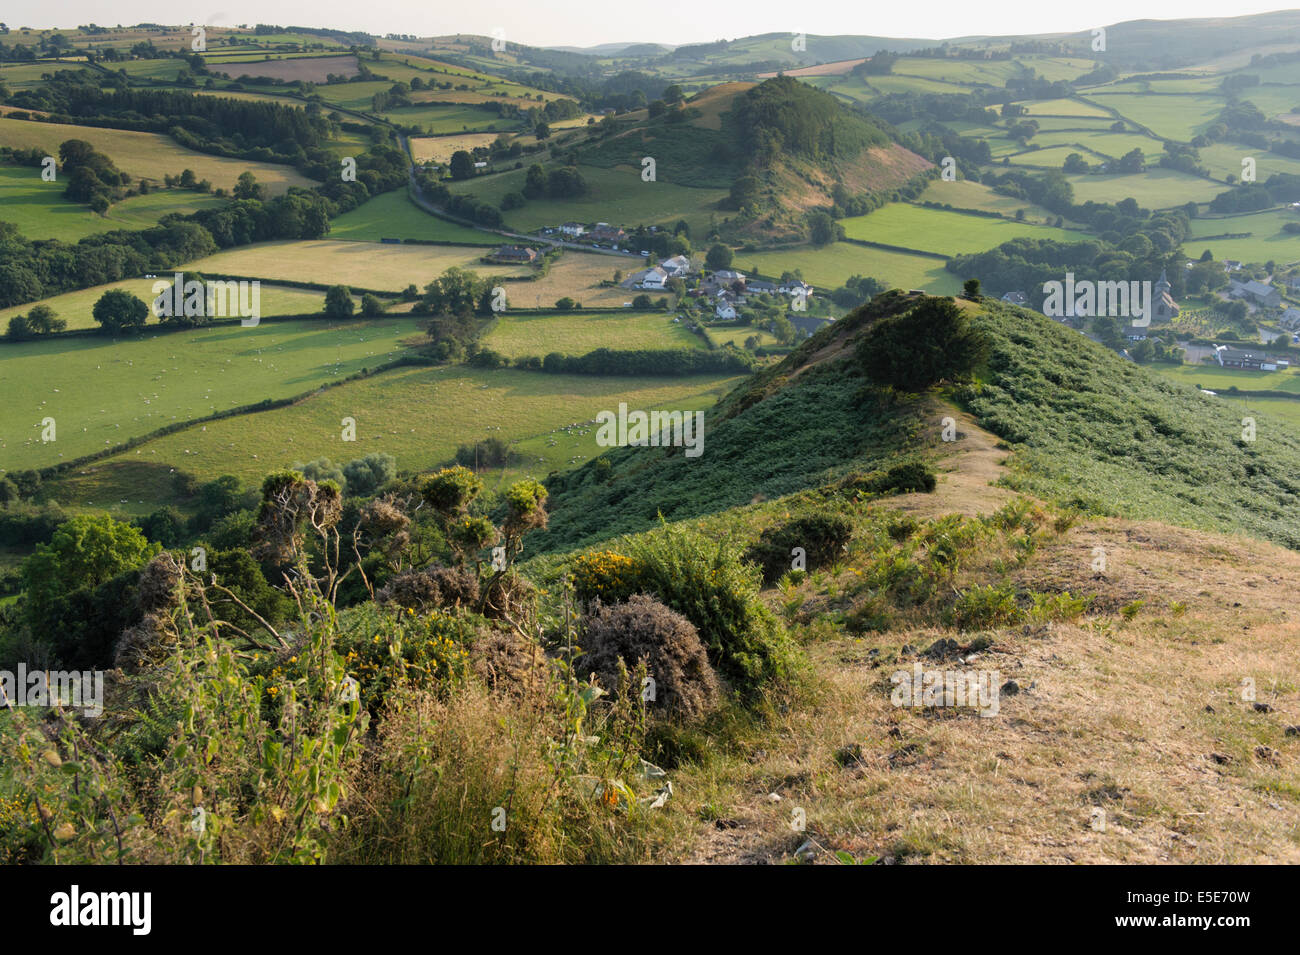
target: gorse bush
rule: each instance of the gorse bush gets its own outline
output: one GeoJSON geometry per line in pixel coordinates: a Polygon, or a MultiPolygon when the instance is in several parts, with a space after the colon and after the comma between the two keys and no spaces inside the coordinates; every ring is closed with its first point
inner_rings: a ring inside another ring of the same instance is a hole
{"type": "Polygon", "coordinates": [[[694,624],[715,668],[743,697],[753,697],[765,683],[791,676],[793,648],[780,622],[759,600],[760,577],[757,569],[744,562],[738,548],[729,541],[713,539],[700,532],[664,523],[659,529],[625,540],[624,548],[638,570],[636,589],[654,596],[694,624]]]}
{"type": "MultiPolygon", "coordinates": [[[[595,673],[604,689],[615,689],[619,683],[619,663],[630,670],[643,662],[647,676],[654,681],[647,708],[652,712],[660,711],[674,717],[695,718],[718,706],[719,690],[717,680],[695,627],[684,617],[645,595],[637,595],[625,603],[597,606],[583,619],[582,640],[585,653],[574,663],[579,673],[595,673]]],[[[630,691],[648,698],[642,687],[632,686],[630,691]]]]}
{"type": "Polygon", "coordinates": [[[745,552],[745,559],[759,565],[762,571],[764,582],[770,584],[792,569],[795,549],[803,549],[807,569],[820,569],[841,558],[852,535],[853,525],[849,519],[841,515],[829,513],[818,513],[797,518],[762,532],[758,541],[745,552]]]}

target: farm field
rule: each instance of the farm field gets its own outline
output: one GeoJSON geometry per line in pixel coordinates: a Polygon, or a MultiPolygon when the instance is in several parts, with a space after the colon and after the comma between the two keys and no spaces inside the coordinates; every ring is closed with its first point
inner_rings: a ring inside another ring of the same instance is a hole
{"type": "Polygon", "coordinates": [[[71,243],[89,235],[120,229],[142,229],[155,225],[162,216],[173,212],[187,214],[224,201],[216,197],[182,190],[160,190],[144,196],[134,196],[112,205],[105,216],[98,215],[84,205],[67,200],[63,195],[65,184],[47,183],[40,179],[40,171],[37,167],[0,166],[0,219],[13,224],[29,239],[56,239],[71,243]]]}
{"type": "MultiPolygon", "coordinates": [[[[558,260],[552,263],[546,274],[525,282],[510,283],[506,286],[510,300],[523,307],[548,307],[562,297],[571,297],[587,307],[618,307],[642,293],[638,290],[615,287],[601,287],[600,282],[613,280],[615,272],[621,270],[625,276],[641,268],[641,260],[633,257],[580,252],[565,250],[558,260]]],[[[483,266],[482,271],[491,272],[497,266],[483,266]]],[[[657,298],[666,294],[650,292],[651,297],[657,298]]]]}
{"type": "Polygon", "coordinates": [[[1105,110],[1095,105],[1072,99],[1056,99],[1024,102],[1028,117],[1049,116],[1080,117],[1094,117],[1107,118],[1114,122],[1113,117],[1105,110]]]}
{"type": "Polygon", "coordinates": [[[475,148],[488,146],[498,138],[496,133],[472,133],[438,137],[413,137],[408,140],[412,158],[418,163],[432,162],[438,164],[448,163],[453,153],[459,150],[470,150],[475,148]]]}
{"type": "Polygon", "coordinates": [[[1131,196],[1144,208],[1159,209],[1185,205],[1189,201],[1204,203],[1225,190],[1224,184],[1177,171],[1156,167],[1141,173],[1122,175],[1103,175],[1083,174],[1066,176],[1073,186],[1075,202],[1115,202],[1131,196]]]}
{"type": "Polygon", "coordinates": [[[1300,160],[1287,157],[1248,146],[1220,142],[1199,149],[1200,164],[1206,167],[1215,178],[1223,179],[1230,174],[1239,180],[1243,170],[1242,162],[1244,157],[1253,157],[1256,161],[1257,180],[1263,182],[1271,175],[1279,173],[1300,175],[1300,160]]]}
{"type": "Polygon", "coordinates": [[[542,357],[552,352],[570,355],[580,355],[601,348],[626,350],[703,347],[703,342],[679,323],[674,325],[672,312],[637,312],[629,309],[615,313],[582,313],[528,314],[508,311],[500,316],[492,330],[483,340],[484,345],[509,357],[532,356],[542,357]]]}
{"type": "Polygon", "coordinates": [[[924,57],[902,57],[893,65],[892,75],[911,76],[959,84],[1004,87],[1006,82],[1020,72],[1020,67],[1016,62],[1009,60],[983,62],[972,60],[944,59],[924,57]]]}
{"type": "Polygon", "coordinates": [[[686,378],[608,377],[548,374],[507,369],[488,371],[459,366],[431,368],[402,368],[321,392],[292,406],[208,423],[151,441],[127,453],[106,459],[105,464],[116,465],[135,460],[164,462],[205,479],[228,473],[254,485],[270,470],[321,457],[346,460],[376,451],[395,455],[400,469],[423,470],[449,462],[458,446],[493,435],[512,442],[533,438],[538,459],[529,462],[525,473],[537,478],[595,453],[594,426],[586,436],[558,433],[565,427],[592,421],[599,410],[616,409],[620,400],[635,409],[702,407],[709,405],[737,380],[704,375],[686,378]],[[345,417],[356,418],[356,443],[340,441],[340,420],[345,417]]]}
{"type": "Polygon", "coordinates": [[[1163,154],[1163,145],[1160,141],[1138,133],[1121,133],[1081,131],[1057,131],[1053,132],[1041,132],[1030,141],[1041,146],[1078,146],[1113,159],[1119,159],[1134,149],[1141,149],[1148,159],[1157,158],[1163,154]]]}
{"type": "Polygon", "coordinates": [[[991,218],[923,207],[906,203],[891,203],[866,215],[842,220],[847,237],[934,252],[949,256],[986,250],[1015,238],[1026,237],[1067,241],[1077,241],[1088,237],[1082,232],[998,218],[991,218]]]}
{"type": "MultiPolygon", "coordinates": [[[[1047,169],[1060,169],[1068,156],[1072,153],[1081,151],[1076,146],[1063,146],[1048,147],[1010,154],[1009,159],[1010,164],[1018,166],[1047,169]]],[[[1085,153],[1085,158],[1091,161],[1096,161],[1098,157],[1090,156],[1085,153]]]]}
{"type": "Polygon", "coordinates": [[[410,107],[400,107],[383,111],[379,115],[391,122],[403,126],[418,126],[431,135],[465,132],[490,132],[513,131],[520,129],[519,120],[502,118],[492,111],[470,105],[417,105],[410,107]]]}
{"type": "Polygon", "coordinates": [[[758,336],[760,346],[773,346],[778,344],[778,340],[771,332],[756,326],[749,326],[719,327],[705,327],[705,332],[714,344],[720,346],[727,344],[731,344],[737,347],[743,347],[745,340],[758,336]]]}
{"type": "Polygon", "coordinates": [[[1300,214],[1287,210],[1273,210],[1245,215],[1220,218],[1198,218],[1191,220],[1192,237],[1183,246],[1188,255],[1198,256],[1207,247],[1211,249],[1216,260],[1233,259],[1237,261],[1263,263],[1271,260],[1283,265],[1300,261],[1300,234],[1283,232],[1283,225],[1300,221],[1300,214]],[[1246,238],[1211,239],[1210,236],[1248,232],[1252,234],[1246,238]]]}
{"type": "Polygon", "coordinates": [[[953,294],[961,290],[961,279],[946,270],[943,261],[934,258],[872,248],[844,242],[838,242],[820,249],[809,246],[754,253],[738,253],[733,267],[746,272],[756,268],[763,274],[778,277],[786,270],[801,270],[805,281],[824,288],[837,288],[853,275],[871,276],[888,285],[905,289],[918,288],[937,294],[953,294]]]}
{"type": "Polygon", "coordinates": [[[187,168],[192,169],[198,178],[210,180],[214,187],[232,189],[242,172],[251,171],[271,195],[283,194],[290,186],[309,187],[316,184],[289,166],[209,155],[185,149],[169,138],[160,134],[0,118],[0,145],[22,148],[40,148],[57,157],[60,143],[70,139],[83,139],[111,157],[119,169],[135,178],[146,178],[160,182],[165,174],[175,175],[187,168]]]}
{"type": "MultiPolygon", "coordinates": [[[[222,252],[188,264],[192,270],[271,280],[339,283],[366,289],[399,291],[414,283],[421,288],[453,266],[481,270],[479,260],[485,251],[478,247],[405,245],[326,239],[297,241],[289,240],[261,243],[222,252]]],[[[496,274],[528,274],[525,267],[493,266],[496,274]]]]}
{"type": "Polygon", "coordinates": [[[1055,220],[1055,215],[1027,200],[998,194],[992,188],[974,180],[960,179],[950,182],[935,179],[921,195],[918,201],[948,204],[958,209],[972,209],[997,213],[1014,217],[1018,211],[1025,210],[1026,221],[1048,222],[1055,220]]]}
{"type": "Polygon", "coordinates": [[[335,323],[324,320],[261,324],[255,327],[225,326],[179,332],[145,334],[132,339],[84,338],[5,344],[0,365],[0,397],[9,411],[0,427],[0,466],[8,470],[43,467],[91,453],[170,424],[267,399],[288,397],[392,359],[405,348],[400,342],[417,331],[413,318],[392,318],[335,323]],[[42,444],[40,423],[47,415],[56,419],[57,441],[42,444]]]}
{"type": "MultiPolygon", "coordinates": [[[[1262,390],[1292,392],[1300,396],[1300,373],[1293,369],[1270,372],[1259,372],[1221,368],[1217,364],[1175,365],[1156,363],[1151,366],[1162,374],[1187,384],[1215,391],[1223,398],[1229,389],[1234,386],[1242,390],[1262,390]]],[[[1275,399],[1282,402],[1288,399],[1275,399]]]]}
{"type": "MultiPolygon", "coordinates": [[[[11,316],[28,312],[35,304],[45,304],[52,308],[60,318],[66,320],[69,330],[99,328],[92,315],[93,304],[106,292],[113,289],[125,289],[147,303],[153,300],[152,286],[158,281],[169,277],[174,273],[159,273],[158,279],[136,278],[65,293],[36,302],[0,309],[0,328],[6,326],[11,316]]],[[[260,311],[263,316],[306,314],[323,311],[324,292],[263,283],[260,289],[260,311]]],[[[149,321],[156,322],[152,316],[149,321]]]]}
{"type": "Polygon", "coordinates": [[[1171,95],[1132,93],[1110,93],[1098,91],[1081,94],[1091,102],[1114,109],[1126,118],[1152,131],[1155,135],[1186,143],[1208,128],[1226,105],[1221,97],[1198,94],[1185,94],[1171,95]]]}
{"type": "Polygon", "coordinates": [[[357,58],[353,55],[329,56],[296,56],[281,54],[272,54],[281,58],[242,63],[239,57],[224,61],[211,63],[209,68],[213,72],[224,72],[234,80],[243,75],[285,80],[292,83],[300,81],[324,84],[329,74],[353,76],[358,72],[357,58]]]}
{"type": "Polygon", "coordinates": [[[407,190],[403,188],[376,196],[357,208],[331,221],[330,237],[337,240],[376,241],[387,238],[431,240],[486,246],[499,244],[495,237],[487,233],[433,216],[410,202],[407,190]]]}
{"type": "MultiPolygon", "coordinates": [[[[522,208],[505,212],[506,221],[511,229],[525,233],[571,220],[583,222],[603,221],[626,227],[644,224],[673,224],[679,219],[686,219],[694,235],[707,235],[711,220],[719,216],[716,203],[727,195],[727,190],[686,187],[663,181],[642,182],[639,168],[624,166],[608,169],[583,165],[580,170],[589,187],[589,193],[581,198],[531,200],[522,208]]],[[[522,190],[526,170],[517,170],[449,185],[454,193],[470,194],[498,206],[505,193],[522,190]]]]}

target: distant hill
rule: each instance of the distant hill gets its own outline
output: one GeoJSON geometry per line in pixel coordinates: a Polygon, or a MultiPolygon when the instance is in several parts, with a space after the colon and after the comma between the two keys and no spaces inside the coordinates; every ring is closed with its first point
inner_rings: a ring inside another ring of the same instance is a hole
{"type": "Polygon", "coordinates": [[[894,142],[884,127],[820,90],[784,76],[758,83],[727,83],[713,87],[688,100],[681,109],[615,126],[615,131],[580,150],[581,161],[600,166],[628,165],[640,168],[643,156],[655,158],[657,178],[684,185],[732,189],[733,239],[803,239],[806,216],[813,209],[830,209],[838,189],[856,197],[881,195],[900,188],[932,164],[894,142]]]}

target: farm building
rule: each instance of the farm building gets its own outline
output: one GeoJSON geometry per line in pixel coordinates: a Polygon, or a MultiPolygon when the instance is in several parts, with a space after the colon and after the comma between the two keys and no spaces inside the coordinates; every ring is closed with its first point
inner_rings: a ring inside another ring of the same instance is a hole
{"type": "Polygon", "coordinates": [[[1289,360],[1276,358],[1262,352],[1232,348],[1227,346],[1216,346],[1215,357],[1219,365],[1226,368],[1238,368],[1246,370],[1267,371],[1274,371],[1282,368],[1289,367],[1289,360]]]}
{"type": "Polygon", "coordinates": [[[537,250],[527,247],[512,245],[506,245],[497,248],[489,257],[493,261],[505,263],[520,263],[531,264],[537,261],[538,255],[537,250]]]}
{"type": "Polygon", "coordinates": [[[1278,307],[1281,303],[1281,293],[1276,289],[1265,283],[1255,280],[1240,282],[1233,280],[1230,284],[1228,294],[1230,298],[1239,299],[1248,299],[1259,305],[1270,307],[1278,307]]]}

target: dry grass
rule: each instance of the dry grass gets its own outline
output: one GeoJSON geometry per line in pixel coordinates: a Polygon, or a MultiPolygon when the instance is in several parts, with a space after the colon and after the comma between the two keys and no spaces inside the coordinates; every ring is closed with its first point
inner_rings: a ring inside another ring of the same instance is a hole
{"type": "Polygon", "coordinates": [[[136,178],[146,178],[161,182],[164,175],[179,175],[185,168],[192,169],[200,180],[207,179],[216,187],[232,189],[243,172],[250,170],[272,195],[282,194],[291,186],[309,187],[316,184],[288,166],[208,155],[183,148],[167,136],[151,133],[27,121],[4,118],[0,120],[0,145],[18,148],[40,148],[57,157],[60,144],[69,139],[85,140],[111,157],[118,168],[136,178]]]}
{"type": "MultiPolygon", "coordinates": [[[[1300,788],[1295,781],[1300,739],[1286,731],[1300,721],[1300,681],[1295,660],[1292,597],[1300,572],[1300,555],[1264,543],[1140,522],[1109,520],[1083,523],[1047,537],[1033,556],[1008,576],[1024,590],[1094,595],[1093,608],[1080,620],[986,631],[993,645],[962,660],[934,664],[918,654],[943,636],[966,642],[975,636],[914,624],[856,639],[809,619],[802,629],[819,685],[815,700],[796,706],[703,767],[689,766],[676,774],[681,810],[696,816],[691,862],[785,862],[806,839],[813,839],[818,861],[833,861],[827,850],[929,863],[1300,863],[1300,788]],[[971,710],[898,708],[890,701],[890,674],[919,660],[930,669],[994,670],[1021,690],[1001,693],[999,715],[984,719],[971,710]],[[1106,573],[1093,571],[1095,546],[1106,551],[1106,573]],[[792,809],[806,813],[807,831],[791,829],[792,809]],[[1246,679],[1254,680],[1256,699],[1242,698],[1246,679]],[[844,746],[858,746],[859,758],[844,758],[844,746]],[[1097,809],[1105,829],[1093,827],[1097,809]]],[[[992,512],[1007,494],[984,483],[997,466],[995,440],[962,421],[962,437],[935,494],[899,499],[920,518],[947,512],[992,512]]],[[[961,584],[1001,579],[986,565],[973,570],[961,584]]],[[[817,593],[810,580],[798,592],[817,593]]],[[[847,565],[837,579],[852,579],[847,565]]]]}

